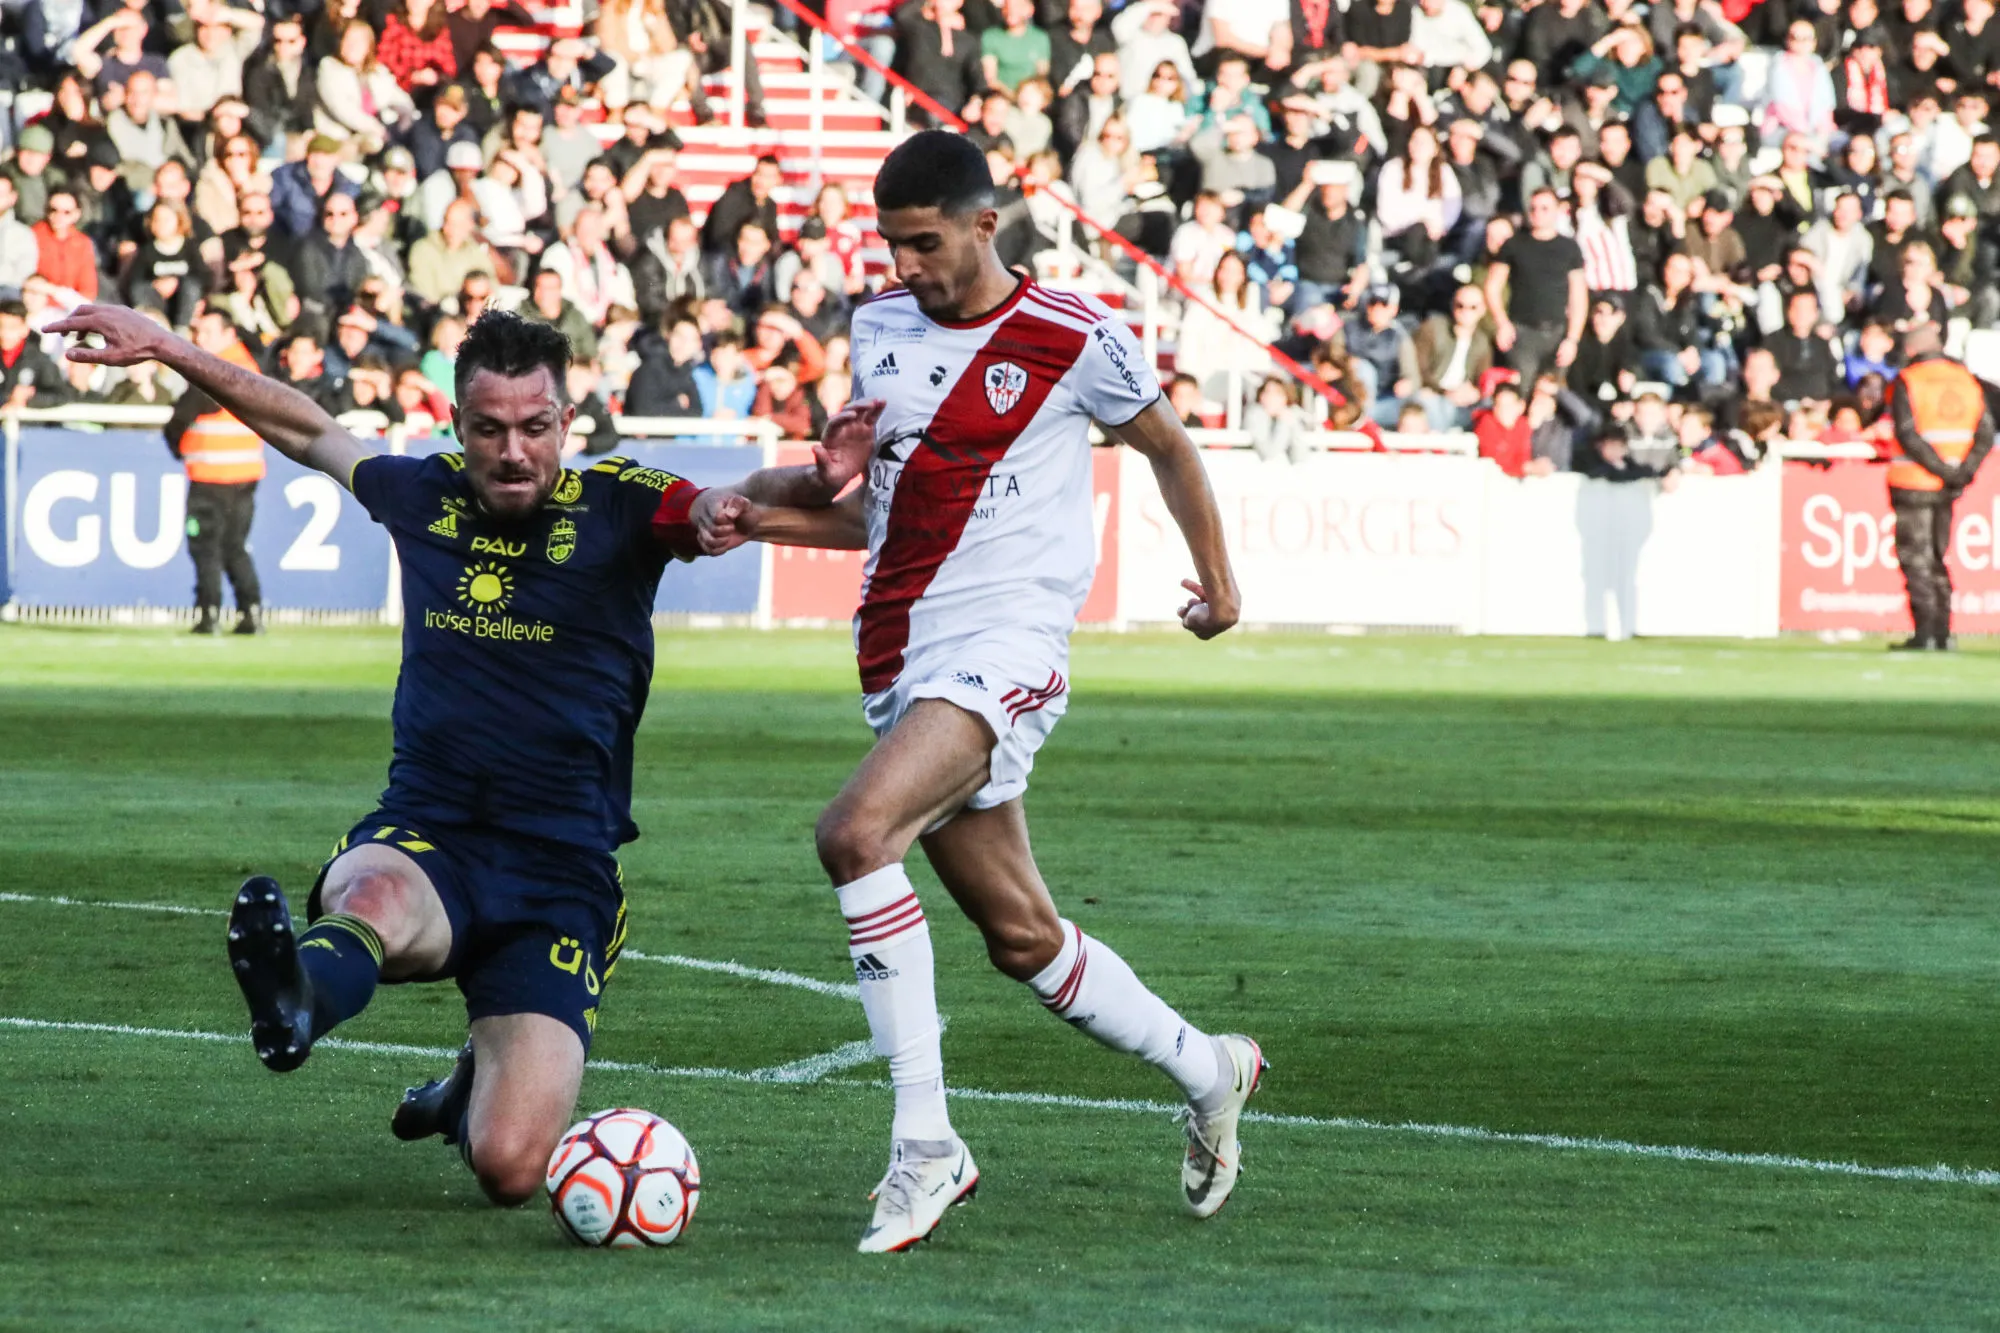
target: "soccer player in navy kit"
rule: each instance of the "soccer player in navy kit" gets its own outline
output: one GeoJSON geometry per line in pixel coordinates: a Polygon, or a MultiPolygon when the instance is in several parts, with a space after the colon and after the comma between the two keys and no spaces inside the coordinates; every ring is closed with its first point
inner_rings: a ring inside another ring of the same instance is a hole
{"type": "MultiPolygon", "coordinates": [[[[389,782],[376,809],[343,836],[308,899],[309,928],[296,936],[286,898],[268,876],[246,881],[232,907],[227,946],[260,1060],[276,1072],[297,1068],[318,1038],[365,1007],[378,983],[456,979],[465,998],[471,1038],[452,1075],[409,1094],[393,1123],[399,1138],[441,1135],[458,1145],[491,1200],[516,1205],[537,1193],[550,1152],[571,1120],[600,997],[625,936],[624,901],[614,849],[638,835],[629,815],[633,744],[653,669],[652,605],[666,564],[700,555],[694,521],[715,499],[679,477],[613,457],[577,473],[559,466],[573,407],[564,396],[568,341],[556,330],[496,311],[475,321],[457,355],[454,425],[464,451],[421,458],[372,454],[300,392],[205,353],[126,308],[88,305],[51,329],[103,340],[68,351],[74,361],[121,366],[155,360],[179,372],[286,456],[334,476],[389,530],[400,556],[405,617],[389,782]]],[[[866,463],[879,404],[858,403],[834,417],[811,466],[758,471],[730,489],[771,504],[826,505],[866,463]]]]}

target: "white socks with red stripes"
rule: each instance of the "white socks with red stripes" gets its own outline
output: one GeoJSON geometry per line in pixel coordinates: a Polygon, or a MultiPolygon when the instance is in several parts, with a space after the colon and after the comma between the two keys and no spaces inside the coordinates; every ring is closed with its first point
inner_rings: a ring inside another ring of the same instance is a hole
{"type": "Polygon", "coordinates": [[[1178,1083],[1191,1102],[1202,1102],[1214,1091],[1222,1071],[1213,1039],[1188,1023],[1143,984],[1119,955],[1072,923],[1063,920],[1064,945],[1055,960],[1028,983],[1050,1011],[1113,1049],[1133,1053],[1157,1067],[1178,1083]]]}
{"type": "Polygon", "coordinates": [[[893,1138],[950,1142],[955,1137],[946,1108],[941,1049],[941,1031],[935,1002],[934,955],[927,923],[903,866],[899,862],[873,872],[836,889],[850,935],[850,952],[876,1051],[888,1059],[895,1101],[893,1138]]]}

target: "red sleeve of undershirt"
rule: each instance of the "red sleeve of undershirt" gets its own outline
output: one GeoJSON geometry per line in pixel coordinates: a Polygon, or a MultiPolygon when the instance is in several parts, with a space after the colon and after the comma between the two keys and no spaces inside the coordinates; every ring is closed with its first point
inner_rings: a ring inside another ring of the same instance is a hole
{"type": "Polygon", "coordinates": [[[690,516],[691,506],[704,489],[678,478],[663,494],[650,522],[655,539],[663,549],[678,559],[691,562],[701,556],[702,552],[690,516]]]}

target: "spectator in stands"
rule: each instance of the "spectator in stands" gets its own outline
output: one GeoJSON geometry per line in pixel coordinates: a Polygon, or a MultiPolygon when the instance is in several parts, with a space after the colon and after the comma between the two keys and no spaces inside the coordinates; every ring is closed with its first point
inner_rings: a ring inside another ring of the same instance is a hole
{"type": "Polygon", "coordinates": [[[1475,285],[1465,284],[1454,293],[1450,314],[1432,314],[1419,328],[1413,340],[1420,384],[1416,397],[1433,431],[1463,430],[1470,424],[1472,408],[1480,401],[1480,385],[1494,364],[1494,348],[1486,326],[1486,305],[1483,293],[1475,285]]]}
{"type": "Polygon", "coordinates": [[[1069,158],[1100,134],[1103,126],[1114,118],[1123,120],[1123,90],[1119,61],[1114,54],[1095,55],[1089,78],[1058,97],[1051,115],[1052,141],[1059,154],[1069,158]]]}
{"type": "Polygon", "coordinates": [[[1831,75],[1819,56],[1817,32],[1809,19],[1797,18],[1787,28],[1783,52],[1770,63],[1765,93],[1764,130],[1767,136],[1800,135],[1812,145],[1815,156],[1825,151],[1833,133],[1836,98],[1831,75]]]}
{"type": "Polygon", "coordinates": [[[1438,260],[1442,242],[1458,223],[1460,215],[1460,188],[1457,175],[1448,167],[1431,127],[1417,124],[1408,132],[1403,153],[1385,163],[1377,177],[1375,213],[1386,246],[1394,250],[1409,270],[1408,281],[1417,282],[1438,260]]]}
{"type": "Polygon", "coordinates": [[[73,293],[83,301],[96,301],[98,296],[98,258],[95,246],[89,237],[78,230],[80,210],[76,194],[68,189],[59,189],[50,193],[45,218],[33,228],[37,249],[36,273],[59,289],[73,293]]]}
{"type": "Polygon", "coordinates": [[[597,354],[597,333],[592,323],[575,304],[564,296],[562,275],[548,267],[537,271],[531,280],[529,300],[518,308],[517,313],[528,319],[553,325],[568,338],[573,353],[586,360],[594,360],[597,354]]]}
{"type": "Polygon", "coordinates": [[[1181,83],[1192,91],[1197,87],[1197,77],[1186,41],[1173,29],[1180,16],[1179,6],[1172,0],[1135,0],[1118,11],[1111,24],[1111,33],[1119,51],[1121,86],[1135,89],[1149,86],[1151,73],[1163,61],[1173,63],[1179,72],[1181,83]]]}
{"type": "Polygon", "coordinates": [[[1422,382],[1413,341],[1398,319],[1400,297],[1394,284],[1382,283],[1369,288],[1360,317],[1350,317],[1346,332],[1346,349],[1367,390],[1368,416],[1380,426],[1393,427],[1405,401],[1413,397],[1422,382]]]}
{"type": "Polygon", "coordinates": [[[412,93],[421,88],[434,88],[453,79],[458,72],[456,55],[446,25],[445,0],[403,0],[399,6],[390,9],[383,22],[377,57],[403,90],[412,93]]]}
{"type": "Polygon", "coordinates": [[[761,226],[767,244],[780,234],[776,196],[783,183],[782,169],[776,156],[767,155],[759,158],[750,175],[731,183],[711,209],[702,234],[703,250],[710,254],[726,254],[737,248],[738,231],[753,221],[761,226]]]}
{"type": "Polygon", "coordinates": [[[1274,339],[1277,331],[1274,313],[1262,309],[1242,256],[1231,248],[1219,257],[1210,279],[1197,285],[1198,300],[1189,302],[1182,315],[1176,360],[1199,371],[1205,396],[1226,403],[1267,370],[1270,361],[1263,347],[1274,339]]]}
{"type": "Polygon", "coordinates": [[[1821,309],[1833,318],[1841,318],[1864,307],[1868,272],[1873,251],[1873,237],[1863,222],[1862,200],[1852,191],[1844,191],[1835,198],[1830,217],[1819,222],[1806,235],[1804,244],[1818,259],[1818,295],[1821,309]]]}
{"type": "Polygon", "coordinates": [[[16,213],[22,222],[33,225],[42,221],[46,214],[48,197],[51,189],[61,187],[67,179],[62,169],[54,166],[56,142],[54,134],[43,124],[31,124],[21,131],[13,158],[0,170],[15,188],[17,198],[16,213]]]}
{"type": "Polygon", "coordinates": [[[778,424],[785,439],[800,440],[815,438],[818,426],[816,420],[817,404],[800,378],[798,356],[789,346],[779,357],[763,369],[750,415],[778,424]]]}
{"type": "Polygon", "coordinates": [[[270,21],[268,47],[247,62],[243,77],[243,94],[250,107],[252,129],[263,142],[280,142],[288,148],[301,142],[311,133],[318,100],[315,66],[306,59],[307,40],[303,22],[295,15],[280,15],[270,21]]]}
{"type": "Polygon", "coordinates": [[[702,399],[695,373],[704,361],[701,331],[691,319],[675,319],[658,353],[642,359],[627,389],[625,405],[627,415],[638,417],[696,417],[702,415],[702,399]]]}
{"type": "Polygon", "coordinates": [[[326,317],[346,309],[363,279],[368,275],[368,265],[353,239],[359,220],[358,200],[340,191],[332,191],[321,206],[319,227],[301,241],[286,263],[298,291],[307,308],[326,317]]]}
{"type": "Polygon", "coordinates": [[[758,386],[756,378],[744,361],[741,340],[735,333],[725,331],[715,336],[710,345],[707,364],[696,369],[694,374],[703,419],[738,420],[748,417],[754,404],[758,386]]]}
{"type": "Polygon", "coordinates": [[[324,200],[331,194],[338,193],[354,198],[359,196],[359,184],[338,171],[340,142],[331,136],[315,135],[309,140],[303,160],[280,165],[272,174],[271,201],[277,228],[289,237],[305,237],[322,213],[324,200]]]}
{"type": "Polygon", "coordinates": [[[470,200],[456,199],[447,207],[439,230],[418,240],[411,250],[409,276],[411,289],[429,303],[440,303],[459,289],[468,275],[475,272],[493,273],[494,267],[487,249],[476,235],[476,207],[470,200]]]}
{"type": "Polygon", "coordinates": [[[191,224],[179,207],[162,201],[148,212],[146,240],[140,244],[125,270],[121,286],[123,301],[130,306],[157,308],[166,314],[170,325],[183,329],[188,327],[205,292],[207,272],[190,237],[191,224]]]}
{"type": "Polygon", "coordinates": [[[316,67],[315,83],[318,100],[315,110],[314,131],[366,156],[380,152],[392,135],[402,132],[415,117],[414,105],[394,75],[378,61],[375,31],[365,20],[353,19],[341,27],[337,52],[322,59],[316,67]]]}
{"type": "Polygon", "coordinates": [[[1259,458],[1268,463],[1283,460],[1295,465],[1303,461],[1310,452],[1309,427],[1299,407],[1298,389],[1291,382],[1274,375],[1266,378],[1258,386],[1255,399],[1244,412],[1243,425],[1259,458]]]}
{"type": "Polygon", "coordinates": [[[194,212],[209,229],[216,233],[228,232],[239,225],[239,199],[253,193],[268,197],[273,185],[271,177],[263,171],[256,143],[248,134],[237,134],[224,141],[218,153],[202,168],[193,192],[194,212]]]}
{"type": "Polygon", "coordinates": [[[1600,292],[1593,297],[1588,325],[1568,374],[1569,385],[1588,401],[1603,403],[1630,396],[1638,379],[1639,351],[1621,293],[1600,292]]]}
{"type": "Polygon", "coordinates": [[[138,6],[122,4],[110,7],[104,17],[77,36],[71,55],[77,69],[87,79],[92,80],[94,90],[101,98],[111,87],[124,85],[133,71],[144,70],[156,79],[171,77],[166,60],[158,54],[145,49],[149,26],[147,19],[137,11],[138,6]],[[100,49],[107,38],[112,42],[110,55],[101,54],[100,49]]]}
{"type": "Polygon", "coordinates": [[[1204,398],[1198,381],[1193,376],[1179,371],[1170,378],[1165,391],[1169,405],[1185,427],[1191,430],[1204,428],[1205,423],[1203,416],[1204,398]]]}
{"type": "Polygon", "coordinates": [[[1233,223],[1239,225],[1249,212],[1260,209],[1273,197],[1277,174],[1271,159],[1258,151],[1259,128],[1249,115],[1234,116],[1217,129],[1198,134],[1189,142],[1189,151],[1201,168],[1201,187],[1220,196],[1233,223]]]}
{"type": "Polygon", "coordinates": [[[1530,423],[1527,414],[1527,405],[1520,386],[1511,379],[1494,385],[1490,406],[1481,409],[1474,415],[1472,429],[1478,443],[1478,456],[1493,461],[1503,474],[1516,478],[1523,477],[1533,457],[1530,423]]]}
{"type": "Polygon", "coordinates": [[[0,175],[0,294],[17,295],[27,279],[35,274],[39,261],[39,248],[32,228],[17,217],[18,194],[11,180],[0,175]]]}
{"type": "MultiPolygon", "coordinates": [[[[968,29],[961,0],[908,0],[895,11],[896,53],[893,70],[951,113],[960,112],[987,83],[982,61],[980,35],[968,29]]],[[[931,118],[927,108],[912,106],[913,119],[926,123],[931,118]]]]}
{"type": "Polygon", "coordinates": [[[17,298],[0,300],[0,409],[44,408],[60,406],[73,396],[59,368],[41,348],[39,339],[32,335],[26,306],[17,298]]]}
{"type": "Polygon", "coordinates": [[[759,222],[747,220],[734,236],[733,254],[712,256],[706,282],[707,294],[725,301],[736,315],[745,320],[753,318],[760,309],[776,301],[775,270],[772,255],[772,232],[759,222]]]}
{"type": "Polygon", "coordinates": [[[1529,228],[1506,241],[1486,274],[1484,286],[1489,308],[1497,312],[1494,343],[1525,382],[1531,382],[1547,363],[1565,369],[1573,360],[1580,340],[1588,303],[1581,252],[1572,238],[1562,234],[1559,201],[1554,191],[1544,187],[1527,199],[1529,228]]]}
{"type": "Polygon", "coordinates": [[[1821,312],[1817,297],[1810,288],[1794,291],[1788,301],[1785,327],[1765,339],[1763,344],[1774,356],[1780,376],[1773,392],[1779,401],[1826,404],[1845,383],[1841,357],[1821,326],[1821,312]]]}
{"type": "Polygon", "coordinates": [[[1532,456],[1524,468],[1525,476],[1547,476],[1572,470],[1577,436],[1595,425],[1599,415],[1581,398],[1563,385],[1555,374],[1543,374],[1537,378],[1527,409],[1532,456]]]}
{"type": "Polygon", "coordinates": [[[1051,77],[1051,41],[1047,32],[1034,25],[1035,9],[1034,0],[1001,0],[1001,25],[987,28],[980,36],[979,42],[985,85],[1011,91],[1028,77],[1051,77]]]}
{"type": "Polygon", "coordinates": [[[1294,249],[1299,275],[1288,309],[1294,316],[1318,306],[1353,307],[1370,281],[1371,267],[1368,256],[1368,220],[1350,209],[1350,194],[1356,173],[1348,163],[1328,163],[1316,171],[1309,171],[1284,205],[1304,214],[1304,224],[1294,249]]]}

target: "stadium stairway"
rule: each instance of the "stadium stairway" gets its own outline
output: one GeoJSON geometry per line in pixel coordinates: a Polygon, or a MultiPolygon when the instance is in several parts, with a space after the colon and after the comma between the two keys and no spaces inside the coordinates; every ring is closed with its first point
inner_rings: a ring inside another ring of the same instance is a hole
{"type": "MultiPolygon", "coordinates": [[[[838,181],[847,190],[851,217],[864,231],[862,258],[872,276],[886,274],[890,257],[874,225],[872,183],[882,161],[902,136],[890,129],[886,112],[853,89],[846,66],[828,61],[817,96],[821,104],[817,155],[812,127],[813,82],[807,50],[791,35],[775,27],[766,8],[752,4],[746,19],[746,44],[756,63],[764,94],[765,125],[757,127],[727,125],[737,76],[728,68],[706,77],[703,87],[717,118],[703,126],[686,106],[676,108],[669,117],[683,143],[677,181],[699,223],[730,183],[749,175],[760,156],[778,157],[785,183],[778,200],[781,232],[788,242],[810,213],[819,184],[838,181]]],[[[494,42],[511,63],[524,66],[538,60],[554,38],[583,34],[579,4],[529,6],[537,21],[532,27],[502,29],[494,42]]],[[[1138,336],[1144,319],[1132,289],[1108,274],[1067,278],[1058,285],[1092,294],[1123,314],[1138,336]]],[[[608,145],[621,130],[595,107],[589,113],[593,131],[608,145]]],[[[1171,325],[1162,332],[1159,367],[1163,375],[1172,373],[1171,325]]]]}

